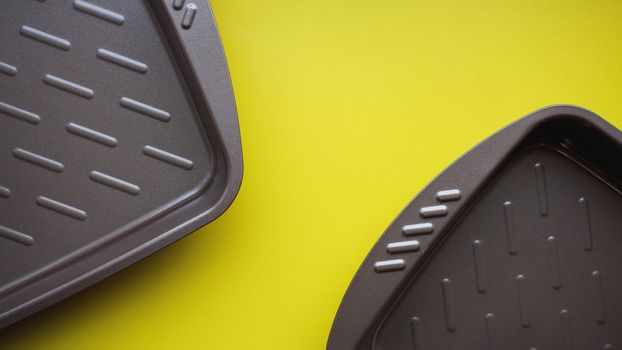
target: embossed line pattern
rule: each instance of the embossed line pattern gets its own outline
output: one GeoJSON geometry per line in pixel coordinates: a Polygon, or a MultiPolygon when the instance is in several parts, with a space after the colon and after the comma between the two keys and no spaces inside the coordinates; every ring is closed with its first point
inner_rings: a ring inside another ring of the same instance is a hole
{"type": "Polygon", "coordinates": [[[412,224],[403,226],[402,231],[405,236],[418,235],[424,235],[433,233],[434,229],[434,225],[431,223],[420,223],[418,224],[412,224]]]}
{"type": "Polygon", "coordinates": [[[434,206],[424,207],[420,209],[420,213],[421,217],[426,218],[430,218],[446,216],[448,212],[448,207],[445,205],[438,205],[434,206]]]}
{"type": "Polygon", "coordinates": [[[136,185],[131,183],[112,176],[98,171],[91,171],[89,175],[90,179],[95,182],[115,189],[135,196],[140,193],[140,187],[136,185]]]}
{"type": "Polygon", "coordinates": [[[420,318],[414,316],[411,320],[411,329],[412,333],[414,350],[419,350],[423,349],[422,342],[422,331],[421,322],[420,318]]]}
{"type": "Polygon", "coordinates": [[[474,268],[475,266],[476,289],[481,293],[486,293],[486,276],[485,272],[486,270],[484,266],[484,260],[482,250],[482,245],[481,241],[475,240],[472,245],[473,250],[474,268]]]}
{"type": "Polygon", "coordinates": [[[495,317],[493,313],[489,313],[483,318],[485,319],[486,333],[486,337],[488,350],[492,350],[495,349],[495,343],[494,339],[495,329],[495,317]]]}
{"type": "Polygon", "coordinates": [[[453,332],[456,328],[454,318],[454,304],[453,289],[450,278],[446,278],[441,281],[443,303],[445,319],[446,327],[448,331],[453,332]]]}
{"type": "Polygon", "coordinates": [[[606,311],[605,307],[601,273],[598,271],[593,271],[592,274],[595,296],[595,318],[599,324],[604,324],[606,320],[606,311]]]}
{"type": "Polygon", "coordinates": [[[551,278],[551,284],[554,289],[561,289],[561,270],[559,258],[559,253],[556,236],[550,236],[547,240],[547,249],[549,257],[549,263],[551,278]]]}
{"type": "Polygon", "coordinates": [[[168,122],[171,118],[170,113],[152,106],[127,97],[123,97],[120,101],[120,105],[125,108],[132,111],[152,118],[164,122],[168,122]]]}
{"type": "Polygon", "coordinates": [[[1,225],[0,226],[0,236],[18,243],[28,246],[32,245],[35,242],[32,236],[28,235],[11,228],[1,225]]]}
{"type": "Polygon", "coordinates": [[[43,31],[39,30],[29,26],[23,25],[20,30],[20,34],[26,37],[40,42],[51,46],[61,50],[68,51],[71,47],[71,43],[67,40],[43,31]]]}
{"type": "Polygon", "coordinates": [[[514,208],[512,202],[506,201],[503,206],[504,212],[504,220],[506,237],[507,241],[507,245],[509,254],[516,255],[518,252],[518,239],[517,234],[516,223],[514,213],[514,208]]]}
{"type": "MultiPolygon", "coordinates": [[[[421,243],[417,240],[403,240],[386,244],[386,250],[388,254],[412,253],[420,251],[421,243]]],[[[402,226],[401,231],[402,235],[406,237],[424,235],[431,235],[434,231],[434,224],[430,222],[410,224],[402,226]]],[[[424,218],[436,218],[446,216],[449,208],[445,205],[436,205],[434,206],[428,206],[420,208],[419,213],[424,218]]],[[[460,200],[462,195],[460,189],[451,189],[449,190],[441,190],[436,193],[436,199],[440,202],[447,202],[460,200]]],[[[387,260],[396,264],[389,264],[393,268],[384,268],[388,261],[378,261],[374,266],[375,272],[399,271],[405,267],[405,263],[396,263],[398,260],[387,260]]],[[[479,241],[473,244],[480,245],[479,241]]],[[[474,251],[474,254],[478,252],[474,251]]]]}
{"type": "Polygon", "coordinates": [[[401,270],[405,268],[406,264],[404,259],[395,259],[391,260],[388,260],[376,262],[374,265],[374,269],[378,272],[385,272],[396,271],[401,270]]]}
{"type": "Polygon", "coordinates": [[[409,241],[403,241],[390,243],[386,245],[387,251],[391,254],[403,253],[410,252],[415,252],[420,249],[420,245],[419,241],[415,240],[411,240],[409,241]]]}
{"type": "Polygon", "coordinates": [[[122,25],[125,21],[125,17],[118,13],[82,0],[75,0],[73,3],[74,8],[79,11],[95,17],[118,25],[122,25]]]}
{"type": "Polygon", "coordinates": [[[87,213],[84,211],[59,201],[48,198],[49,197],[40,196],[36,198],[36,204],[41,207],[48,209],[55,212],[72,218],[78,220],[83,221],[87,219],[87,213]]]}
{"type": "Polygon", "coordinates": [[[522,327],[526,328],[530,326],[529,316],[526,305],[527,301],[526,277],[522,275],[518,275],[516,278],[517,288],[517,292],[519,309],[519,313],[522,327]]]}
{"type": "Polygon", "coordinates": [[[583,218],[583,230],[585,235],[584,242],[584,250],[588,251],[592,250],[593,246],[592,228],[590,211],[589,204],[587,198],[581,197],[578,202],[583,212],[584,217],[583,218]]]}
{"type": "Polygon", "coordinates": [[[39,124],[41,120],[40,116],[36,114],[20,108],[0,101],[0,113],[7,115],[19,120],[35,125],[39,124]]]}
{"type": "Polygon", "coordinates": [[[536,184],[538,200],[539,209],[542,216],[548,215],[549,207],[548,209],[547,185],[545,175],[545,170],[544,165],[540,163],[536,163],[534,167],[536,176],[536,184]]]}
{"type": "Polygon", "coordinates": [[[79,136],[85,139],[101,144],[112,148],[117,146],[118,142],[116,138],[113,137],[100,132],[75,123],[68,123],[66,126],[66,130],[70,133],[74,135],[79,136]]]}
{"type": "Polygon", "coordinates": [[[193,169],[194,163],[190,160],[185,158],[178,155],[173,154],[155,147],[147,145],[143,149],[143,154],[147,156],[167,163],[181,168],[185,170],[189,170],[193,169]]]}
{"type": "Polygon", "coordinates": [[[112,51],[101,48],[97,52],[97,57],[100,59],[127,69],[140,73],[145,74],[148,70],[148,66],[144,63],[122,55],[112,51]]]}
{"type": "Polygon", "coordinates": [[[185,3],[185,0],[174,0],[172,5],[173,9],[177,10],[178,11],[182,9],[185,3]]]}
{"type": "Polygon", "coordinates": [[[91,89],[70,81],[61,78],[50,74],[46,74],[43,80],[44,83],[48,85],[78,96],[86,99],[90,99],[94,97],[94,91],[91,89]]]}
{"type": "Polygon", "coordinates": [[[18,71],[16,67],[7,63],[0,61],[0,72],[9,76],[14,76],[16,75],[18,71]]]}
{"type": "Polygon", "coordinates": [[[13,151],[13,156],[16,158],[32,164],[46,169],[54,172],[59,173],[63,172],[64,168],[63,164],[59,162],[38,154],[19,148],[15,148],[13,151]]]}
{"type": "MultiPolygon", "coordinates": [[[[608,323],[608,311],[612,310],[604,291],[603,274],[600,269],[593,269],[589,275],[568,277],[568,282],[564,282],[564,271],[560,257],[561,251],[566,256],[570,245],[576,254],[581,254],[576,248],[581,247],[585,254],[594,254],[594,231],[588,197],[579,196],[570,206],[564,205],[564,210],[570,210],[577,215],[573,223],[580,223],[571,237],[566,236],[570,232],[542,232],[538,242],[525,241],[526,245],[536,243],[541,249],[530,249],[529,253],[538,251],[544,260],[544,266],[532,265],[521,265],[520,269],[530,270],[534,274],[533,267],[541,274],[537,280],[530,281],[524,272],[514,276],[515,305],[509,304],[500,318],[493,310],[482,314],[481,329],[484,335],[479,337],[482,349],[499,349],[498,344],[501,340],[507,343],[499,328],[502,322],[508,323],[507,310],[515,310],[520,327],[527,331],[532,325],[532,316],[542,328],[542,321],[533,311],[534,294],[541,298],[542,289],[550,288],[546,295],[562,295],[563,283],[582,283],[581,288],[585,289],[584,296],[590,297],[580,301],[588,307],[580,306],[573,299],[560,299],[562,307],[556,310],[557,326],[550,330],[558,349],[577,350],[579,335],[573,329],[572,325],[578,322],[590,322],[599,326],[608,323]],[[540,281],[549,281],[543,286],[540,281]],[[536,286],[529,283],[541,283],[536,286]]],[[[464,322],[471,322],[476,315],[466,314],[462,306],[456,304],[458,294],[462,303],[467,293],[473,299],[473,295],[465,291],[465,282],[451,273],[449,267],[437,269],[432,276],[440,278],[439,292],[442,308],[436,308],[432,311],[411,312],[412,303],[404,303],[404,313],[399,313],[401,321],[404,314],[408,315],[409,329],[413,350],[428,349],[430,344],[444,344],[437,339],[424,337],[443,320],[447,332],[455,334],[457,329],[462,327],[464,322]],[[426,325],[424,314],[427,318],[438,317],[426,325]]],[[[490,247],[486,245],[485,238],[477,239],[470,238],[473,279],[472,285],[482,297],[497,288],[487,274],[496,270],[487,265],[486,257],[499,256],[498,251],[491,255],[491,249],[503,248],[507,260],[504,264],[518,263],[519,239],[516,222],[515,203],[506,200],[498,208],[500,227],[505,228],[505,235],[501,235],[507,242],[495,241],[490,247]]],[[[521,209],[529,209],[542,220],[550,220],[551,209],[558,210],[547,193],[552,187],[547,188],[543,163],[537,162],[534,167],[536,173],[532,201],[535,206],[521,209]]],[[[397,260],[380,261],[374,266],[378,272],[400,270],[401,262],[397,260]],[[379,266],[386,266],[386,270],[378,270],[379,266]]],[[[432,225],[416,224],[404,226],[402,230],[404,234],[413,230],[417,233],[432,231],[432,225]]],[[[603,341],[598,349],[613,349],[612,343],[603,341]]],[[[453,240],[454,248],[447,251],[455,255],[457,242],[466,242],[453,240]]],[[[427,293],[423,292],[410,296],[420,300],[427,293]]],[[[416,303],[422,311],[428,307],[424,304],[416,303]]],[[[458,334],[455,339],[466,339],[464,334],[458,334]]],[[[532,350],[540,348],[533,345],[525,347],[532,350]]],[[[459,233],[473,232],[471,227],[459,233]]],[[[471,275],[460,271],[462,277],[471,275]]],[[[387,246],[387,250],[392,245],[401,246],[393,243],[387,246]]],[[[509,326],[503,323],[504,330],[509,326]]]]}
{"type": "Polygon", "coordinates": [[[185,8],[181,23],[181,27],[184,29],[190,29],[197,13],[197,7],[194,3],[190,3],[185,6],[185,8]]]}
{"type": "Polygon", "coordinates": [[[437,192],[436,197],[438,201],[442,202],[455,201],[460,199],[462,195],[460,190],[458,189],[453,189],[451,190],[445,190],[437,192]]]}
{"type": "Polygon", "coordinates": [[[0,186],[0,198],[9,198],[11,194],[11,192],[9,188],[2,186],[0,186]]]}

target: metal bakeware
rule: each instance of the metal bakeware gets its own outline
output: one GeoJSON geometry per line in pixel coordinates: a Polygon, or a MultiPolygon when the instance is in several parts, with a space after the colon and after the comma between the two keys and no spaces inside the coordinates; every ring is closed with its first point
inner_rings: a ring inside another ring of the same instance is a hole
{"type": "Polygon", "coordinates": [[[507,349],[613,349],[622,346],[622,233],[622,133],[590,111],[570,106],[556,106],[540,110],[501,130],[464,155],[431,182],[399,215],[372,249],[352,281],[336,316],[328,342],[328,350],[361,349],[507,349]]]}
{"type": "Polygon", "coordinates": [[[177,0],[128,1],[116,0],[5,0],[0,3],[0,327],[5,326],[76,292],[162,248],[216,218],[230,205],[238,191],[242,175],[241,148],[236,109],[227,65],[209,3],[205,0],[182,1],[177,0]]]}

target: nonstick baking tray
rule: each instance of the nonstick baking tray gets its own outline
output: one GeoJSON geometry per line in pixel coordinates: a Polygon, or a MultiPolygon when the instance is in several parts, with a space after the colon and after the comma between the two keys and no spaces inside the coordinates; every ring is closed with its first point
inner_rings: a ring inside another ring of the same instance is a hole
{"type": "Polygon", "coordinates": [[[505,349],[612,349],[622,347],[622,160],[622,133],[590,111],[570,106],[556,106],[540,110],[499,131],[463,156],[436,178],[404,209],[374,246],[352,281],[336,316],[328,342],[328,349],[415,349],[505,349]]]}
{"type": "Polygon", "coordinates": [[[2,0],[0,4],[0,327],[5,326],[76,292],[162,248],[213,220],[229,206],[239,189],[242,173],[241,149],[237,115],[227,65],[209,3],[205,0],[164,0],[142,1],[108,0],[2,0]]]}

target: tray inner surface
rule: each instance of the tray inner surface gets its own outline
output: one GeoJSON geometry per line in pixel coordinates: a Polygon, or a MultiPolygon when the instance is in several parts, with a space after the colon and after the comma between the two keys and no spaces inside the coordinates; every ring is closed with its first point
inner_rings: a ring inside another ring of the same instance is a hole
{"type": "Polygon", "coordinates": [[[402,293],[377,329],[374,342],[374,349],[610,349],[612,345],[622,346],[622,255],[620,251],[622,244],[622,196],[616,188],[567,153],[564,148],[540,145],[526,148],[505,165],[456,223],[402,293]]]}
{"type": "Polygon", "coordinates": [[[36,275],[37,271],[85,247],[96,248],[106,239],[132,232],[133,228],[148,223],[205,189],[213,175],[213,148],[193,105],[179,70],[148,4],[142,1],[101,0],[95,9],[84,1],[39,1],[5,0],[0,3],[0,203],[0,293],[17,280],[36,275]]]}

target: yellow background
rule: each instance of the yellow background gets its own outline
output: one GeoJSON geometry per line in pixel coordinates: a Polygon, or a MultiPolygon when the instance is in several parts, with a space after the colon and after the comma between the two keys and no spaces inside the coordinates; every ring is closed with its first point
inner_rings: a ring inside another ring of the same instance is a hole
{"type": "Polygon", "coordinates": [[[245,171],[242,189],[231,209],[214,223],[140,263],[1,333],[1,349],[322,349],[341,298],[356,269],[383,230],[420,189],[455,158],[498,129],[529,112],[550,104],[573,103],[592,110],[622,128],[622,0],[513,0],[509,1],[409,0],[212,0],[231,70],[243,140],[245,171]]]}

